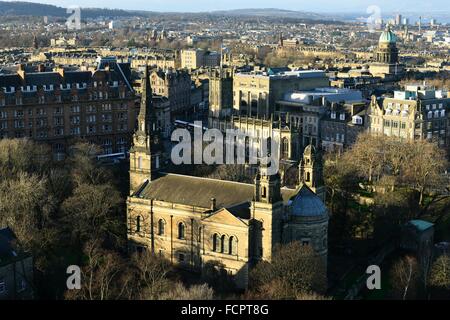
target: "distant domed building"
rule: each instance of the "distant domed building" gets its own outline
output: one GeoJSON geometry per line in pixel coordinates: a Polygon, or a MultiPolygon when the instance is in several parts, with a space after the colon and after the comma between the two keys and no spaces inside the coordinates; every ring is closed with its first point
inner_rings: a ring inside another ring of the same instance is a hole
{"type": "Polygon", "coordinates": [[[382,32],[380,36],[378,46],[374,53],[374,58],[376,62],[370,66],[370,71],[373,76],[379,76],[383,78],[391,78],[395,79],[403,75],[404,71],[404,66],[399,63],[399,55],[397,45],[397,37],[394,32],[390,28],[390,26],[388,26],[385,31],[382,32]]]}

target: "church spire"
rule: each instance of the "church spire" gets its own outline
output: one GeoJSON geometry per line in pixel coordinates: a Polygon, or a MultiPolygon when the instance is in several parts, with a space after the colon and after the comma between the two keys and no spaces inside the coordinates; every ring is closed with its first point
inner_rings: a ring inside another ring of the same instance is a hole
{"type": "Polygon", "coordinates": [[[148,66],[146,65],[145,69],[144,76],[141,83],[142,89],[141,101],[139,114],[138,119],[139,126],[138,131],[150,135],[152,131],[155,131],[155,123],[153,114],[154,114],[153,110],[152,97],[152,91],[150,79],[149,74],[148,66]]]}

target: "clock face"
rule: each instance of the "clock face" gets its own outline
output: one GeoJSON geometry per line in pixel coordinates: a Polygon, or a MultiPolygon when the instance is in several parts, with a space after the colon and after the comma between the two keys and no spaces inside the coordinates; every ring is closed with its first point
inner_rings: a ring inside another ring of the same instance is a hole
{"type": "Polygon", "coordinates": [[[138,143],[143,144],[145,143],[145,137],[143,136],[139,136],[138,139],[138,143]]]}

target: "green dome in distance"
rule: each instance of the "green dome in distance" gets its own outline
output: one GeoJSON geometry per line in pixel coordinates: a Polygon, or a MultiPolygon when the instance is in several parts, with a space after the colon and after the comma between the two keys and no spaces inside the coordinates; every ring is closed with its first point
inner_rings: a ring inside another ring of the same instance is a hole
{"type": "Polygon", "coordinates": [[[386,30],[383,32],[382,33],[379,39],[379,43],[390,43],[395,44],[397,40],[397,36],[391,31],[389,25],[386,30]]]}

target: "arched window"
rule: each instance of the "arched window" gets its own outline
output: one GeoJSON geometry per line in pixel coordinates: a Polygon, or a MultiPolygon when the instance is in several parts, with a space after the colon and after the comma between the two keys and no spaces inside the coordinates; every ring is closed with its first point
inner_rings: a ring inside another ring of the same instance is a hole
{"type": "Polygon", "coordinates": [[[264,198],[266,198],[267,194],[266,195],[267,191],[265,185],[262,189],[261,197],[264,198]]]}
{"type": "Polygon", "coordinates": [[[218,236],[219,235],[215,234],[213,236],[212,247],[214,248],[212,248],[214,252],[216,252],[218,248],[218,236]]]}
{"type": "Polygon", "coordinates": [[[137,216],[136,219],[136,232],[141,232],[141,216],[137,216]]]}
{"type": "Polygon", "coordinates": [[[185,239],[185,226],[181,221],[178,225],[178,239],[185,239]]]}
{"type": "Polygon", "coordinates": [[[165,230],[165,221],[163,219],[159,219],[158,224],[158,235],[162,236],[163,234],[164,236],[165,230]]]}
{"type": "Polygon", "coordinates": [[[282,143],[282,157],[285,158],[289,158],[289,142],[287,138],[283,138],[282,143]]]}
{"type": "Polygon", "coordinates": [[[221,253],[225,253],[225,249],[226,237],[225,235],[222,235],[221,240],[221,244],[220,251],[221,253]]]}
{"type": "Polygon", "coordinates": [[[235,249],[236,249],[235,246],[235,237],[233,236],[232,235],[229,239],[229,248],[228,253],[231,255],[236,254],[235,249]]]}
{"type": "Polygon", "coordinates": [[[306,182],[309,182],[311,178],[310,177],[310,172],[307,172],[306,175],[306,182]]]}

